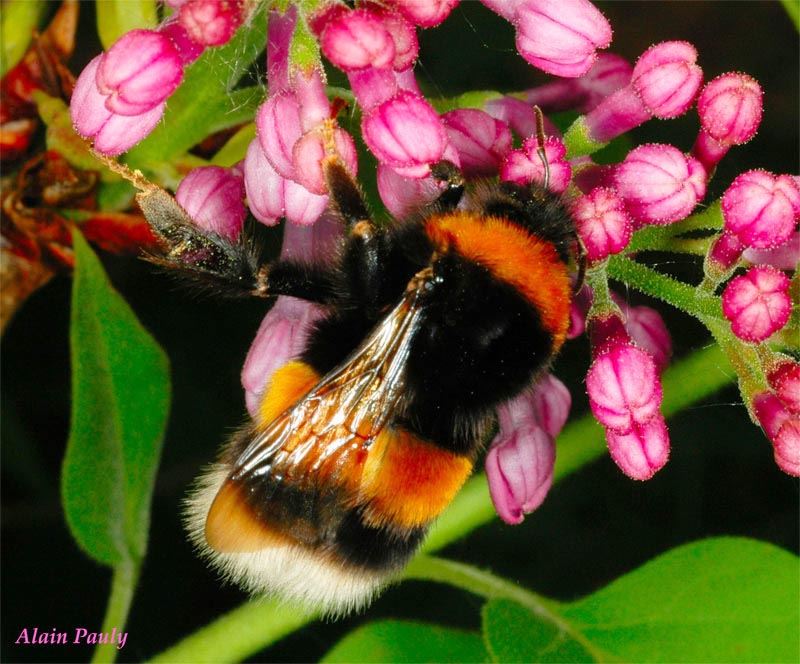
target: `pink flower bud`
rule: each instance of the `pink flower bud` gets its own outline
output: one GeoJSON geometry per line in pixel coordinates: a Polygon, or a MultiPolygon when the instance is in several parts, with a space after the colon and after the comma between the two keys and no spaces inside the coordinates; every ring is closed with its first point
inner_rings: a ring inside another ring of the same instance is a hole
{"type": "Polygon", "coordinates": [[[778,466],[786,473],[795,476],[800,476],[800,416],[789,413],[780,400],[774,395],[767,392],[756,396],[753,401],[753,407],[760,424],[773,445],[775,460],[778,466]]]}
{"type": "Polygon", "coordinates": [[[393,169],[383,164],[379,164],[377,172],[377,185],[379,194],[386,208],[395,218],[402,219],[411,213],[434,201],[442,191],[441,185],[431,177],[421,178],[408,178],[398,173],[393,169]]]}
{"type": "Polygon", "coordinates": [[[640,222],[663,225],[678,221],[688,216],[705,194],[706,184],[706,174],[701,164],[693,158],[688,158],[675,147],[661,144],[646,144],[633,149],[615,171],[616,190],[625,200],[631,215],[640,222]]]}
{"type": "Polygon", "coordinates": [[[648,353],[632,345],[622,343],[611,345],[608,349],[597,356],[587,375],[586,382],[591,409],[597,420],[607,428],[619,432],[627,433],[632,431],[634,426],[646,424],[658,415],[662,397],[662,389],[655,363],[648,353]]]}
{"type": "Polygon", "coordinates": [[[379,69],[391,66],[395,57],[395,45],[391,35],[384,25],[377,13],[368,9],[359,9],[339,14],[327,23],[322,32],[320,43],[323,54],[335,65],[346,72],[370,67],[379,69]]]}
{"type": "Polygon", "coordinates": [[[394,97],[400,88],[396,72],[388,68],[380,69],[369,68],[360,70],[348,72],[349,83],[359,105],[366,112],[394,97]]]}
{"type": "Polygon", "coordinates": [[[603,99],[630,83],[633,68],[623,57],[610,53],[601,53],[587,73],[576,79],[560,79],[526,91],[526,101],[530,104],[539,106],[545,113],[549,113],[567,110],[576,110],[582,113],[587,113],[597,106],[603,99]]]}
{"type": "Polygon", "coordinates": [[[170,39],[178,52],[185,67],[197,60],[206,48],[192,39],[174,15],[159,27],[159,32],[170,39]]]}
{"type": "Polygon", "coordinates": [[[546,72],[563,77],[577,77],[587,72],[596,58],[596,50],[609,47],[612,36],[611,27],[603,15],[587,0],[525,0],[516,4],[513,22],[516,29],[516,45],[519,52],[529,63],[546,72]]]}
{"type": "Polygon", "coordinates": [[[259,107],[256,117],[256,123],[258,139],[265,155],[276,172],[285,178],[294,179],[295,175],[293,159],[293,147],[302,134],[300,118],[300,108],[295,94],[287,90],[272,96],[259,107]]]}
{"type": "Polygon", "coordinates": [[[366,113],[362,122],[362,134],[367,145],[380,162],[397,169],[406,169],[405,174],[411,177],[423,177],[429,173],[429,164],[436,162],[442,157],[446,144],[446,135],[439,117],[428,103],[419,95],[406,91],[400,91],[392,98],[366,113]]]}
{"type": "MultiPolygon", "coordinates": [[[[521,149],[509,152],[503,162],[500,172],[501,179],[523,185],[533,182],[544,184],[544,166],[538,152],[538,142],[536,136],[532,136],[525,140],[521,149]]],[[[566,148],[562,140],[553,136],[547,136],[544,147],[549,171],[549,189],[556,193],[561,193],[566,190],[571,178],[571,167],[566,158],[566,148]]]]}
{"type": "Polygon", "coordinates": [[[444,21],[456,5],[458,4],[459,0],[393,0],[394,6],[410,21],[414,24],[424,28],[434,27],[444,21]]]}
{"type": "Polygon", "coordinates": [[[592,290],[588,285],[584,285],[579,292],[574,295],[570,309],[570,325],[567,334],[567,338],[573,339],[583,334],[586,324],[586,317],[591,305],[593,297],[592,290]]]}
{"type": "Polygon", "coordinates": [[[629,244],[632,234],[632,223],[625,209],[624,203],[614,190],[605,188],[596,188],[586,195],[579,197],[573,204],[572,210],[578,233],[586,250],[586,257],[591,262],[603,260],[609,256],[620,252],[629,244]]]}
{"type": "Polygon", "coordinates": [[[400,13],[385,11],[380,14],[385,29],[389,32],[394,44],[394,58],[391,66],[397,71],[402,71],[411,67],[418,57],[419,45],[416,30],[400,13]]]}
{"type": "Polygon", "coordinates": [[[748,249],[744,251],[743,257],[752,264],[767,264],[782,270],[792,270],[796,269],[800,252],[800,231],[795,231],[786,242],[773,248],[767,249],[748,249]]]}
{"type": "Polygon", "coordinates": [[[558,436],[566,423],[571,405],[571,396],[567,387],[554,375],[547,373],[535,383],[530,399],[533,415],[538,425],[547,433],[554,438],[558,436]]]}
{"type": "Polygon", "coordinates": [[[179,12],[179,20],[191,38],[198,43],[207,46],[219,46],[229,41],[243,20],[241,0],[191,0],[181,6],[179,12]]]}
{"type": "Polygon", "coordinates": [[[710,82],[704,87],[698,99],[698,112],[703,130],[713,139],[724,145],[740,145],[750,140],[755,134],[761,121],[763,106],[763,93],[757,81],[745,73],[725,73],[710,82]]]}
{"type": "Polygon", "coordinates": [[[512,148],[512,136],[509,126],[504,122],[495,119],[486,113],[476,109],[461,109],[445,113],[442,117],[449,141],[459,154],[462,170],[467,176],[490,175],[497,173],[500,164],[504,157],[512,148]]]}
{"type": "Polygon", "coordinates": [[[102,55],[96,74],[97,90],[106,97],[105,104],[108,110],[118,114],[133,116],[145,113],[159,106],[179,85],[183,76],[183,61],[172,41],[166,36],[158,32],[147,30],[132,30],[118,39],[107,52],[102,55]]]}
{"type": "Polygon", "coordinates": [[[254,139],[248,148],[244,163],[244,178],[248,204],[251,211],[256,218],[267,225],[276,225],[282,217],[295,224],[306,225],[313,224],[327,208],[328,197],[314,194],[298,183],[282,177],[274,170],[260,146],[258,139],[254,139]]]}
{"type": "MultiPolygon", "coordinates": [[[[322,161],[326,156],[326,152],[323,136],[320,131],[310,131],[303,135],[295,144],[292,152],[295,180],[313,193],[321,195],[328,193],[322,167],[322,161]]],[[[337,126],[333,131],[334,143],[337,154],[347,169],[354,177],[357,173],[357,154],[354,142],[348,133],[337,126]]]]}
{"type": "Polygon", "coordinates": [[[669,457],[670,443],[666,424],[664,419],[659,412],[645,424],[634,424],[630,431],[624,433],[608,429],[606,431],[606,441],[612,458],[623,473],[635,480],[648,480],[660,469],[665,465],[669,457]]]}
{"type": "Polygon", "coordinates": [[[769,372],[767,378],[770,386],[789,412],[796,414],[800,414],[800,363],[788,359],[780,362],[773,368],[769,372]]]}
{"type": "Polygon", "coordinates": [[[657,44],[646,50],[639,58],[634,68],[631,83],[645,105],[653,116],[662,119],[674,118],[684,114],[691,106],[702,82],[703,72],[696,63],[697,51],[689,42],[671,41],[657,44]]]}
{"type": "Polygon", "coordinates": [[[106,98],[98,92],[95,81],[97,72],[102,56],[96,56],[86,67],[77,79],[70,103],[70,112],[73,125],[79,134],[94,141],[94,150],[110,156],[116,156],[131,148],[151,132],[163,116],[165,104],[162,103],[146,113],[132,116],[115,114],[108,110],[105,105],[106,98]]]}
{"type": "Polygon", "coordinates": [[[175,195],[176,200],[201,228],[216,233],[233,241],[237,240],[247,214],[244,199],[245,194],[243,178],[230,169],[213,166],[196,168],[190,171],[179,185],[175,195]]]}
{"type": "Polygon", "coordinates": [[[625,318],[625,327],[632,340],[652,357],[660,373],[668,366],[672,350],[671,337],[661,315],[655,310],[646,306],[631,307],[622,307],[625,318]]]}
{"type": "Polygon", "coordinates": [[[791,312],[791,300],[789,296],[789,279],[780,271],[768,266],[756,266],[743,275],[736,277],[729,282],[722,295],[722,306],[725,317],[730,320],[734,334],[744,340],[751,342],[762,342],[785,325],[791,312]]]}
{"type": "Polygon", "coordinates": [[[764,170],[752,170],[741,174],[737,177],[723,195],[721,203],[725,224],[725,230],[736,235],[744,246],[764,249],[775,247],[784,243],[790,238],[800,215],[800,188],[795,180],[787,175],[776,176],[764,170]]]}
{"type": "Polygon", "coordinates": [[[541,504],[550,488],[555,460],[555,447],[553,439],[536,421],[529,394],[524,394],[498,407],[499,432],[492,443],[484,463],[491,497],[499,516],[508,524],[521,524],[525,514],[534,510],[541,504]]]}
{"type": "MultiPolygon", "coordinates": [[[[280,296],[266,315],[250,348],[242,370],[241,379],[244,388],[248,412],[255,417],[265,388],[276,370],[302,352],[314,323],[324,315],[324,309],[312,303],[290,297],[280,296]]],[[[341,225],[338,220],[325,214],[317,223],[310,227],[306,227],[289,224],[285,226],[281,258],[308,261],[329,256],[334,249],[341,236],[341,225]]]]}
{"type": "MultiPolygon", "coordinates": [[[[487,113],[496,119],[507,123],[516,134],[521,137],[533,136],[536,132],[536,119],[532,104],[509,96],[489,100],[484,104],[484,108],[487,113]]],[[[545,117],[544,121],[545,135],[561,136],[553,123],[545,117]]]]}
{"type": "Polygon", "coordinates": [[[744,246],[736,235],[725,230],[715,238],[709,250],[706,260],[705,271],[710,276],[717,282],[721,281],[734,266],[738,263],[744,249],[744,246]]]}

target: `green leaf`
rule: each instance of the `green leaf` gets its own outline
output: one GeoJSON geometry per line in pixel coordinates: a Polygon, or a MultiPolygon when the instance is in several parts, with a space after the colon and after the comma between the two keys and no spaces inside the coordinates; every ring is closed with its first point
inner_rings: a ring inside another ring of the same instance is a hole
{"type": "Polygon", "coordinates": [[[482,610],[483,631],[487,649],[495,662],[579,662],[592,661],[594,658],[580,642],[551,622],[540,619],[530,610],[516,602],[506,599],[494,599],[486,603],[482,610]]]}
{"type": "Polygon", "coordinates": [[[251,120],[256,107],[263,97],[263,90],[258,86],[233,90],[241,78],[263,50],[266,42],[266,15],[262,8],[255,14],[250,23],[242,27],[228,44],[219,48],[209,49],[188,69],[183,83],[169,99],[164,119],[152,133],[125,156],[129,167],[150,171],[165,161],[171,162],[213,132],[251,120]]]}
{"type": "Polygon", "coordinates": [[[38,26],[47,7],[47,3],[42,0],[9,0],[3,2],[0,17],[0,54],[0,75],[4,75],[9,70],[16,65],[25,53],[30,42],[33,32],[38,26]]]}
{"type": "Polygon", "coordinates": [[[387,620],[365,624],[347,635],[322,658],[322,662],[331,663],[370,662],[374,663],[435,662],[488,662],[489,658],[479,634],[471,632],[421,623],[387,620]]]}
{"type": "Polygon", "coordinates": [[[99,261],[79,232],[73,229],[75,260],[70,330],[72,373],[71,427],[62,472],[62,499],[69,528],[83,550],[101,563],[116,565],[141,559],[145,553],[152,490],[169,408],[169,368],[166,356],[155,341],[139,322],[128,305],[112,287],[99,261]]]}
{"type": "Polygon", "coordinates": [[[563,615],[597,647],[628,661],[646,662],[797,662],[800,658],[800,567],[797,557],[773,545],[743,538],[715,538],[684,545],[664,554],[586,598],[566,606],[563,615]]]}
{"type": "Polygon", "coordinates": [[[785,10],[796,29],[800,32],[800,2],[797,0],[780,0],[785,10]]]}
{"type": "Polygon", "coordinates": [[[117,39],[128,31],[139,28],[152,28],[156,26],[157,20],[156,4],[155,0],[102,0],[95,3],[97,18],[97,26],[100,39],[104,49],[109,49],[117,39]]]}

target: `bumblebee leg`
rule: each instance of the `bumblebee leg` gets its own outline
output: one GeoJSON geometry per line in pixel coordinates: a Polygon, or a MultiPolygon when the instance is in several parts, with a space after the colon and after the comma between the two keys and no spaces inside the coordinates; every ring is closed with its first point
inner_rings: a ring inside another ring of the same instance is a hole
{"type": "Polygon", "coordinates": [[[169,193],[162,189],[153,186],[137,196],[137,200],[154,233],[161,242],[163,253],[146,256],[147,260],[163,267],[184,278],[187,283],[216,294],[231,297],[268,297],[276,295],[288,295],[325,304],[333,299],[333,285],[335,277],[329,268],[290,261],[280,260],[264,265],[251,228],[245,226],[236,242],[217,234],[205,231],[197,226],[169,193]]]}
{"type": "Polygon", "coordinates": [[[359,223],[363,222],[370,226],[374,226],[361,191],[358,185],[337,156],[328,156],[323,162],[323,171],[332,205],[344,221],[349,232],[359,223]]]}
{"type": "Polygon", "coordinates": [[[448,160],[443,160],[438,162],[431,167],[431,174],[433,178],[446,184],[445,188],[433,204],[433,205],[444,211],[450,211],[455,209],[461,201],[465,187],[465,181],[463,175],[457,166],[448,160]]]}

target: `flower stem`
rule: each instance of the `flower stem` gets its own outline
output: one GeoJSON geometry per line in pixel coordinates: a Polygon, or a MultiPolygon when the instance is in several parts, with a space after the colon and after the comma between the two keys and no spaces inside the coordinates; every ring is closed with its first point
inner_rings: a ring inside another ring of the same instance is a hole
{"type": "MultiPolygon", "coordinates": [[[[101,631],[105,633],[111,633],[114,628],[119,633],[123,631],[129,612],[140,570],[140,564],[131,560],[127,560],[114,567],[113,572],[111,590],[101,631]]],[[[109,663],[114,661],[119,651],[116,644],[111,642],[97,645],[91,661],[95,663],[109,663]]]]}

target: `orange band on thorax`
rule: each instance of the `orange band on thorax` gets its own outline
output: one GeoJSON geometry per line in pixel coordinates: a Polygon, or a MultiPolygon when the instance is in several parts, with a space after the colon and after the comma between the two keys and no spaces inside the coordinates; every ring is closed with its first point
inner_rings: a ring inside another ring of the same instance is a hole
{"type": "Polygon", "coordinates": [[[532,235],[510,221],[497,217],[482,217],[466,212],[457,212],[433,217],[426,221],[425,229],[438,251],[443,252],[452,248],[466,258],[486,267],[496,278],[513,286],[535,307],[541,318],[543,326],[553,337],[554,350],[558,349],[564,341],[569,324],[569,313],[571,290],[567,268],[552,243],[532,235]]]}

